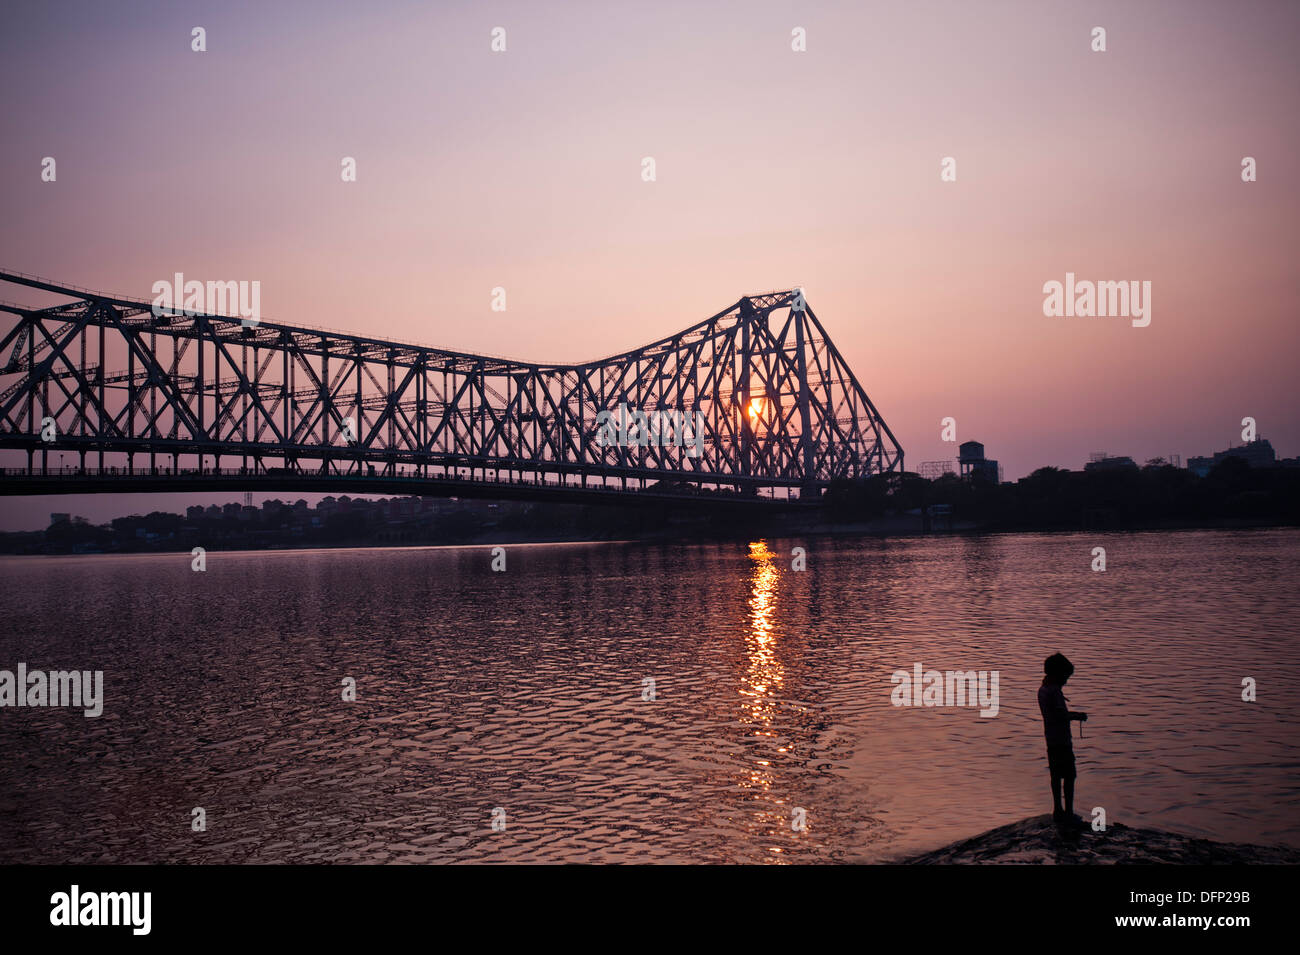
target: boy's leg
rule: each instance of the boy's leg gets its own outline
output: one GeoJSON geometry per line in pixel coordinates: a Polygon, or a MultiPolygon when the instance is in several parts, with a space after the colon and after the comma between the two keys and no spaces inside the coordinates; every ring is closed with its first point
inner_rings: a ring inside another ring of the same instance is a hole
{"type": "Polygon", "coordinates": [[[1075,777],[1066,777],[1064,781],[1065,814],[1068,818],[1074,815],[1074,801],[1075,777]]]}
{"type": "Polygon", "coordinates": [[[1051,786],[1054,806],[1053,815],[1059,817],[1062,813],[1062,778],[1054,770],[1051,774],[1051,786]]]}

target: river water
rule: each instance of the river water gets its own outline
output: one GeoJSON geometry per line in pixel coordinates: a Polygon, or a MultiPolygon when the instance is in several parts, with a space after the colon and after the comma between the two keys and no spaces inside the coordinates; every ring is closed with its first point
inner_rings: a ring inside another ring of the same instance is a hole
{"type": "Polygon", "coordinates": [[[1078,739],[1078,812],[1225,841],[1300,844],[1300,591],[1300,531],[1228,532],[774,540],[720,544],[594,543],[507,546],[501,573],[488,547],[208,553],[205,572],[193,571],[189,554],[0,559],[0,668],[103,670],[104,710],[98,719],[69,708],[0,708],[0,862],[886,862],[1051,809],[1037,694],[1043,657],[1060,649],[1077,665],[1065,695],[1090,717],[1078,739]],[[894,706],[892,673],[922,670],[998,671],[997,716],[969,706],[894,706]],[[1106,572],[1091,570],[1095,546],[1106,547],[1106,572]],[[806,550],[806,571],[792,570],[792,547],[806,550]],[[1256,701],[1242,701],[1245,678],[1255,681],[1256,701]],[[344,701],[346,680],[355,680],[356,701],[344,701]]]}

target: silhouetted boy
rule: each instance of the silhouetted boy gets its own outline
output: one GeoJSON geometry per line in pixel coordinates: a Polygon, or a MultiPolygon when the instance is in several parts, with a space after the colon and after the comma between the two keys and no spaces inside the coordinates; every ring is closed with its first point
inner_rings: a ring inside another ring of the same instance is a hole
{"type": "Polygon", "coordinates": [[[1043,719],[1054,804],[1053,819],[1060,825],[1082,826],[1083,822],[1073,811],[1075,778],[1077,774],[1072,746],[1071,720],[1087,721],[1087,713],[1069,711],[1062,689],[1074,671],[1073,664],[1062,654],[1056,653],[1046,659],[1044,666],[1045,676],[1038,693],[1038,700],[1043,719]],[[1064,783],[1064,808],[1062,804],[1062,783],[1064,783]]]}

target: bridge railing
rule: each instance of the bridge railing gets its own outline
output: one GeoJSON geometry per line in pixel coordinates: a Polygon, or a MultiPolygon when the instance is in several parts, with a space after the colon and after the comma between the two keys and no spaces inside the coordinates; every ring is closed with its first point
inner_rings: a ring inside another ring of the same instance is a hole
{"type": "MultiPolygon", "coordinates": [[[[29,482],[47,479],[92,479],[127,482],[141,478],[175,480],[179,483],[227,478],[234,482],[251,478],[279,478],[300,481],[304,484],[336,482],[340,479],[389,484],[395,481],[419,485],[437,482],[482,485],[545,487],[599,492],[604,491],[632,494],[650,492],[651,488],[623,487],[618,484],[591,481],[585,486],[576,478],[563,480],[516,475],[496,476],[478,475],[474,476],[440,473],[421,474],[412,470],[400,470],[394,473],[353,471],[325,473],[307,470],[273,471],[244,468],[186,468],[176,469],[168,467],[90,467],[65,466],[29,470],[21,467],[0,467],[0,480],[13,479],[29,482]]],[[[728,491],[716,489],[710,495],[728,495],[728,491]]]]}
{"type": "Polygon", "coordinates": [[[142,477],[251,477],[321,479],[355,478],[382,481],[401,479],[416,481],[441,480],[481,483],[520,484],[541,484],[561,487],[578,485],[578,481],[566,481],[517,476],[460,475],[453,473],[422,473],[411,469],[402,469],[392,473],[373,471],[320,472],[309,470],[274,470],[247,468],[219,467],[200,468],[140,467],[129,468],[125,466],[91,467],[63,466],[42,468],[8,467],[0,468],[0,477],[40,478],[45,477],[111,477],[128,479],[142,477]]]}

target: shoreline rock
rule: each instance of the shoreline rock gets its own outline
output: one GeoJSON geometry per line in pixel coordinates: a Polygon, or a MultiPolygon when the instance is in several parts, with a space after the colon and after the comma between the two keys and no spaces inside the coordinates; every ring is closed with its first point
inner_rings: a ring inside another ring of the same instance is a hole
{"type": "Polygon", "coordinates": [[[997,828],[939,849],[897,860],[903,864],[922,865],[947,864],[1054,864],[1061,865],[1130,864],[1223,865],[1248,864],[1293,865],[1300,863],[1300,848],[1216,842],[1155,829],[1132,828],[1121,824],[1110,824],[1104,832],[1094,832],[1089,826],[1076,833],[1061,833],[1048,813],[997,828]]]}

